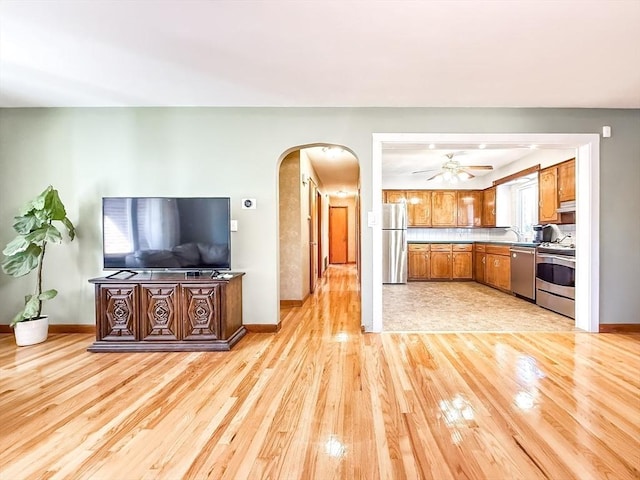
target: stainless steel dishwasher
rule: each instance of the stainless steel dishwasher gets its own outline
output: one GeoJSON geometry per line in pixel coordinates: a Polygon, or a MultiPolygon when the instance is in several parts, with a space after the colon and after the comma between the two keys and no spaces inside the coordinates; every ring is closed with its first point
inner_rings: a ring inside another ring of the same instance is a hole
{"type": "Polygon", "coordinates": [[[510,249],[511,257],[511,289],[514,294],[535,301],[535,247],[526,247],[513,245],[510,249]]]}

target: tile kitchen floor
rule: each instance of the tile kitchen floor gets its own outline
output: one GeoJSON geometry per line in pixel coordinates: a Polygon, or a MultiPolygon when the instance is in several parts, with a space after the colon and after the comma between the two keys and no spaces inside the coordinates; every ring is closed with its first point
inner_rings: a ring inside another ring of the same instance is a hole
{"type": "Polygon", "coordinates": [[[435,332],[468,331],[484,331],[488,332],[501,331],[517,332],[528,331],[576,331],[574,320],[545,309],[527,301],[475,282],[412,282],[401,285],[383,285],[383,331],[431,331],[435,332]]]}

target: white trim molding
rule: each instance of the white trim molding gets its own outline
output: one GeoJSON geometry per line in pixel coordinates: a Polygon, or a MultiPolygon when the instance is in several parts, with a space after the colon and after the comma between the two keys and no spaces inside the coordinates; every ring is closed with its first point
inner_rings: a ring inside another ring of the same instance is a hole
{"type": "MultiPolygon", "coordinates": [[[[467,134],[373,133],[372,138],[372,205],[374,214],[378,219],[382,208],[382,144],[389,142],[444,143],[449,145],[458,143],[462,145],[487,143],[507,146],[542,145],[564,149],[572,148],[576,149],[576,283],[576,312],[575,325],[578,329],[590,332],[599,332],[599,239],[600,225],[599,192],[600,158],[599,154],[600,134],[467,134]]],[[[372,325],[372,332],[383,332],[382,310],[383,300],[382,277],[382,248],[381,225],[375,224],[373,228],[372,250],[373,254],[372,277],[373,320],[372,325]]]]}

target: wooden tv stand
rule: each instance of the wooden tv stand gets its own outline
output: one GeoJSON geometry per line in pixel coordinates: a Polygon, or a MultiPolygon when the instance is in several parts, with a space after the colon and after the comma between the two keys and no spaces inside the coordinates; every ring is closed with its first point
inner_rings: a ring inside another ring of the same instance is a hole
{"type": "Polygon", "coordinates": [[[188,276],[184,273],[146,272],[132,275],[124,273],[89,280],[95,287],[96,340],[87,350],[91,352],[146,352],[169,351],[228,351],[247,333],[242,323],[242,277],[245,273],[233,273],[231,278],[211,277],[210,273],[199,276],[188,276]]]}

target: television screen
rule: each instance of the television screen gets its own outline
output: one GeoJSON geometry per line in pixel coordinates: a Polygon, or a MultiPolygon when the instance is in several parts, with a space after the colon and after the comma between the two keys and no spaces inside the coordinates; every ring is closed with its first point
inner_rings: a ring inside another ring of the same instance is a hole
{"type": "Polygon", "coordinates": [[[105,269],[132,270],[230,270],[231,259],[230,253],[230,202],[229,198],[105,197],[103,201],[103,260],[105,269]]]}

